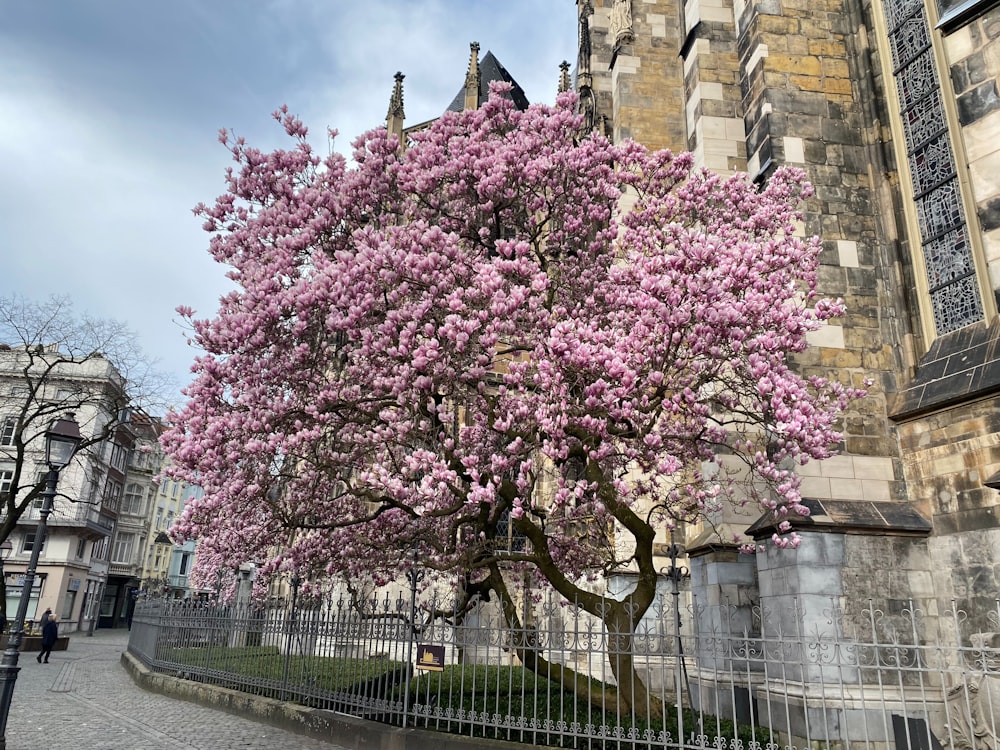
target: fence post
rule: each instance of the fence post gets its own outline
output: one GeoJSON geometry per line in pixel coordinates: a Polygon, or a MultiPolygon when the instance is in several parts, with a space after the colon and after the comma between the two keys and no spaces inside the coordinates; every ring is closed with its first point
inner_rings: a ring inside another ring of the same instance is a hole
{"type": "Polygon", "coordinates": [[[296,617],[297,595],[301,580],[297,574],[291,577],[292,595],[291,606],[286,645],[286,651],[283,668],[282,685],[282,701],[288,700],[288,685],[290,669],[290,663],[294,639],[294,633],[296,626],[296,617]]]}

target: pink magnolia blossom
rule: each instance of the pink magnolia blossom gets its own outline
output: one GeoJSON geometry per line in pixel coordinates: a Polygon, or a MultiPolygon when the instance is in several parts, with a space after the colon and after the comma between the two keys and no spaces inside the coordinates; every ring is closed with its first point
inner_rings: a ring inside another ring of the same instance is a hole
{"type": "MultiPolygon", "coordinates": [[[[174,533],[180,539],[199,538],[213,567],[254,558],[268,571],[293,570],[311,576],[342,574],[388,580],[417,554],[425,567],[482,581],[502,559],[534,568],[567,599],[585,594],[572,583],[583,575],[630,563],[650,577],[654,531],[748,498],[780,522],[803,511],[794,465],[829,456],[841,437],[834,427],[840,413],[860,392],[832,381],[798,375],[789,357],[806,349],[806,334],[844,311],[841,302],[816,297],[819,240],[796,237],[797,203],[812,194],[800,171],[780,168],[760,191],[744,175],[727,178],[693,168],[691,155],[649,151],[631,141],[615,146],[597,134],[581,137],[573,96],[520,112],[496,90],[481,110],[447,114],[402,149],[383,128],[356,140],[352,166],[337,153],[321,159],[308,144],[305,127],[285,110],[274,113],[292,140],[291,148],[263,154],[223,130],[220,139],[234,155],[225,195],[196,209],[211,235],[211,253],[237,285],[210,320],[182,308],[204,353],[194,364],[195,380],[163,443],[173,458],[173,475],[203,486],[205,495],[189,504],[174,533]],[[745,466],[746,482],[701,472],[721,451],[745,466]],[[508,526],[528,537],[528,544],[508,546],[508,526]]],[[[772,542],[795,547],[786,521],[772,542]]]]}

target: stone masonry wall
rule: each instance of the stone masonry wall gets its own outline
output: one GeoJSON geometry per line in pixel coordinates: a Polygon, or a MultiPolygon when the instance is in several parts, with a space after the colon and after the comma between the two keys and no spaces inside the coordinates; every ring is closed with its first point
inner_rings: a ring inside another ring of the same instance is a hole
{"type": "Polygon", "coordinates": [[[897,317],[900,300],[890,279],[898,274],[895,253],[887,251],[882,198],[893,193],[885,187],[886,175],[880,163],[880,126],[866,41],[870,36],[859,6],[852,0],[764,0],[743,6],[737,1],[740,63],[742,69],[749,172],[764,177],[777,164],[804,168],[817,193],[806,205],[805,234],[817,234],[824,240],[818,291],[824,295],[845,299],[847,315],[809,336],[812,346],[796,359],[804,374],[828,377],[860,387],[870,377],[869,395],[845,414],[843,452],[848,455],[889,459],[879,478],[890,483],[889,496],[902,498],[899,453],[884,394],[894,388],[900,364],[896,345],[906,324],[897,317]]]}
{"type": "Polygon", "coordinates": [[[687,149],[694,154],[696,163],[723,174],[746,171],[746,142],[741,95],[734,11],[731,0],[688,0],[684,4],[684,25],[685,39],[682,51],[686,105],[687,149]]]}
{"type": "Polygon", "coordinates": [[[943,610],[953,598],[960,608],[984,617],[990,613],[996,618],[996,600],[1000,583],[1000,492],[984,486],[983,481],[1000,470],[1000,396],[957,406],[902,423],[899,432],[905,458],[905,469],[909,498],[934,524],[934,536],[930,542],[935,588],[943,610]]]}

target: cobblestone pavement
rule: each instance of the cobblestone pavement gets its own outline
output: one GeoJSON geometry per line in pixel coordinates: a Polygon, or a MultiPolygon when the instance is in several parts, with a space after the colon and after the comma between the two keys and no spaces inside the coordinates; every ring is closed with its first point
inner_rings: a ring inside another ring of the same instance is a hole
{"type": "Polygon", "coordinates": [[[38,664],[33,653],[22,653],[7,729],[7,750],[52,750],[57,747],[84,750],[347,750],[337,745],[143,690],[134,684],[118,661],[127,644],[127,631],[99,631],[92,637],[71,633],[68,651],[54,652],[49,664],[38,664]]]}

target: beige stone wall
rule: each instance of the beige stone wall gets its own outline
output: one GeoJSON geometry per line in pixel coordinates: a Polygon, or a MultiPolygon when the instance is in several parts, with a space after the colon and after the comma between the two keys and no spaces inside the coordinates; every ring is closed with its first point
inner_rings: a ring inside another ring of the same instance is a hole
{"type": "Polygon", "coordinates": [[[949,534],[978,529],[1000,526],[1000,493],[984,486],[982,482],[1000,469],[1000,396],[964,404],[901,423],[897,429],[904,454],[904,467],[909,499],[928,517],[933,519],[936,534],[949,534]]]}
{"type": "Polygon", "coordinates": [[[1000,586],[1000,493],[983,485],[983,481],[1000,470],[1000,396],[957,406],[899,424],[899,436],[904,452],[904,465],[908,498],[934,525],[934,534],[929,543],[935,590],[943,607],[952,600],[971,617],[985,618],[994,608],[1000,586]]]}
{"type": "Polygon", "coordinates": [[[786,165],[804,168],[817,193],[805,206],[805,233],[819,235],[823,242],[818,292],[845,300],[847,314],[809,336],[813,346],[795,359],[804,374],[831,378],[857,387],[870,378],[869,396],[853,404],[842,423],[844,457],[803,469],[808,496],[822,498],[874,501],[905,498],[899,452],[888,411],[887,392],[895,388],[902,361],[899,344],[909,327],[908,319],[897,312],[906,305],[901,297],[897,250],[887,242],[886,225],[894,220],[892,180],[879,143],[883,130],[867,40],[872,36],[859,5],[851,0],[771,0],[750,4],[735,0],[749,173],[764,178],[776,166],[786,165]],[[867,475],[867,466],[857,475],[842,468],[857,459],[872,460],[879,468],[878,481],[867,475]]]}
{"type": "Polygon", "coordinates": [[[734,10],[732,0],[689,0],[684,6],[685,43],[682,52],[686,102],[685,109],[688,138],[687,148],[694,154],[697,164],[724,174],[746,170],[746,134],[744,124],[734,10]]]}
{"type": "MultiPolygon", "coordinates": [[[[930,340],[920,321],[917,284],[909,244],[912,217],[902,193],[893,133],[900,116],[893,106],[891,66],[884,58],[881,0],[678,0],[674,3],[634,1],[635,40],[615,50],[607,39],[613,0],[593,0],[591,69],[614,138],[632,137],[651,147],[688,148],[702,165],[723,172],[744,170],[763,180],[780,164],[803,167],[817,190],[806,206],[803,231],[823,238],[819,293],[845,299],[847,315],[810,335],[811,347],[795,359],[802,372],[860,386],[870,378],[869,394],[843,415],[841,456],[801,467],[803,495],[815,499],[909,503],[934,525],[933,537],[924,544],[903,540],[880,547],[883,537],[860,535],[846,546],[842,578],[845,597],[876,595],[891,584],[896,602],[911,595],[933,610],[953,596],[964,596],[972,609],[1000,591],[1000,572],[991,561],[1000,558],[1000,494],[982,485],[983,479],[1000,470],[1000,398],[951,390],[946,400],[934,391],[957,383],[935,383],[930,340]],[[927,385],[915,399],[913,395],[915,382],[927,385]]],[[[939,32],[949,104],[958,123],[957,152],[968,168],[968,186],[976,212],[969,229],[981,231],[981,245],[994,290],[1000,288],[1000,6],[958,28],[939,32]]],[[[942,377],[959,367],[964,345],[975,364],[996,363],[1000,353],[990,335],[936,352],[942,377]]],[[[996,377],[970,369],[970,379],[996,377]]],[[[727,517],[718,521],[729,528],[740,520],[727,517]]]]}

